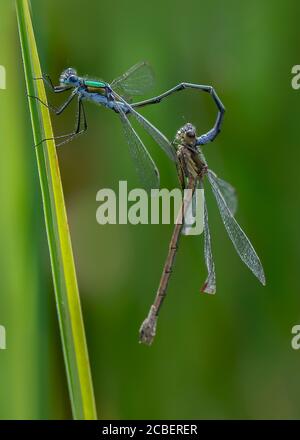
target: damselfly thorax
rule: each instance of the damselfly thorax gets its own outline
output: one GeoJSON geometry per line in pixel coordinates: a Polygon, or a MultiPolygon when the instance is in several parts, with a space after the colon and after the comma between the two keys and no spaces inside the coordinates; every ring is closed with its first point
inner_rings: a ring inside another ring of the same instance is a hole
{"type": "Polygon", "coordinates": [[[181,168],[186,178],[195,180],[198,179],[202,179],[207,172],[207,165],[201,159],[197,150],[190,147],[186,145],[180,145],[177,150],[177,157],[181,168]]]}
{"type": "Polygon", "coordinates": [[[89,93],[94,93],[107,96],[107,85],[105,82],[99,81],[84,80],[84,85],[89,93]]]}
{"type": "Polygon", "coordinates": [[[105,96],[107,93],[107,91],[105,87],[97,87],[87,86],[87,90],[89,93],[93,93],[103,95],[105,96]]]}
{"type": "Polygon", "coordinates": [[[79,88],[77,93],[84,99],[95,103],[114,110],[117,113],[123,112],[127,115],[131,111],[129,107],[125,102],[121,102],[114,96],[112,91],[109,85],[105,82],[88,80],[84,80],[82,86],[79,88]]]}
{"type": "Polygon", "coordinates": [[[187,122],[176,134],[174,144],[178,161],[178,172],[182,187],[186,187],[186,179],[189,184],[201,180],[207,172],[207,165],[204,159],[201,158],[201,151],[197,144],[197,139],[195,127],[191,124],[187,122]]]}

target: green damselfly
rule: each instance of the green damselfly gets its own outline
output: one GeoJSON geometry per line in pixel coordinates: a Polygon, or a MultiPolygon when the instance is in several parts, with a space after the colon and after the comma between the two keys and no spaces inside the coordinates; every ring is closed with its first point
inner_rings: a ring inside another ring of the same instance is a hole
{"type": "MultiPolygon", "coordinates": [[[[148,105],[157,104],[174,93],[188,88],[201,90],[210,93],[222,112],[222,105],[214,90],[211,86],[194,84],[183,82],[155,97],[142,101],[132,102],[133,97],[143,95],[152,87],[154,80],[152,69],[147,62],[140,62],[132,67],[125,73],[110,83],[100,80],[79,76],[74,68],[65,69],[60,76],[59,85],[55,86],[48,75],[44,74],[42,78],[47,86],[55,93],[71,92],[68,98],[59,108],[41,102],[58,115],[62,114],[72,101],[76,98],[78,108],[75,128],[73,132],[54,138],[62,141],[56,145],[61,145],[72,140],[86,131],[88,126],[84,106],[84,101],[90,101],[109,109],[117,113],[122,123],[131,154],[135,163],[137,171],[144,188],[148,190],[159,187],[159,172],[148,150],[129,120],[132,115],[138,122],[152,137],[172,161],[177,162],[173,147],[164,134],[136,110],[148,105]]],[[[216,120],[215,127],[205,135],[211,141],[219,131],[221,121],[221,117],[216,120]]],[[[40,99],[34,96],[30,96],[33,98],[40,99]]]]}

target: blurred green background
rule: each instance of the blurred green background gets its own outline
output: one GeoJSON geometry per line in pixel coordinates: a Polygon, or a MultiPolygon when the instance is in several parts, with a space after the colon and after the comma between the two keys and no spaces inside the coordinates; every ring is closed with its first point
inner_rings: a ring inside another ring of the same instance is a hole
{"type": "MultiPolygon", "coordinates": [[[[63,69],[72,65],[80,73],[111,80],[141,59],[149,60],[156,74],[155,95],[182,81],[214,85],[227,110],[221,136],[203,149],[210,167],[237,188],[239,197],[238,220],[247,233],[261,258],[266,272],[267,286],[263,288],[238,258],[221,222],[214,202],[209,194],[209,213],[217,276],[217,295],[200,295],[199,290],[206,276],[203,254],[203,237],[182,237],[166,301],[161,312],[156,339],[152,347],[138,345],[138,331],[156,292],[172,229],[165,225],[121,225],[99,226],[96,222],[96,192],[102,188],[118,188],[118,181],[127,179],[130,189],[139,185],[118,118],[114,113],[87,104],[89,129],[86,135],[58,150],[78,276],[99,417],[113,419],[300,418],[300,353],[291,348],[291,326],[300,323],[299,243],[300,205],[298,192],[300,153],[299,122],[300,92],[291,88],[291,67],[300,63],[299,1],[213,1],[144,1],[136,0],[111,2],[70,0],[32,1],[32,17],[43,70],[56,80],[63,69]]],[[[0,324],[7,328],[7,350],[0,350],[0,419],[39,418],[62,419],[71,417],[57,321],[48,252],[13,1],[1,2],[0,29],[0,62],[7,70],[7,90],[0,90],[0,244],[0,324]]],[[[202,134],[214,124],[216,110],[208,95],[186,91],[142,112],[171,139],[185,121],[193,122],[202,134]]],[[[148,136],[141,133],[160,170],[162,187],[172,188],[177,184],[175,167],[148,136]]],[[[75,107],[53,120],[57,135],[73,129],[75,107]]],[[[49,96],[49,100],[57,104],[63,98],[49,96]]]]}

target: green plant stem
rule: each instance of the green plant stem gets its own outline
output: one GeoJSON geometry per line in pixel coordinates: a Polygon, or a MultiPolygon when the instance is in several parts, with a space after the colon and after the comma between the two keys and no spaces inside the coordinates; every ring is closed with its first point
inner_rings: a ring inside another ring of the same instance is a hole
{"type": "MultiPolygon", "coordinates": [[[[36,147],[36,155],[40,181],[50,256],[58,316],[72,409],[74,419],[96,419],[97,417],[83,321],[74,262],[59,167],[54,140],[48,140],[36,147]]],[[[28,0],[16,0],[17,15],[27,89],[28,95],[38,96],[43,102],[47,102],[43,81],[34,79],[42,76],[30,14],[28,0]]],[[[53,139],[53,133],[48,108],[40,104],[34,99],[29,99],[29,103],[34,140],[37,145],[42,139],[53,139]]]]}

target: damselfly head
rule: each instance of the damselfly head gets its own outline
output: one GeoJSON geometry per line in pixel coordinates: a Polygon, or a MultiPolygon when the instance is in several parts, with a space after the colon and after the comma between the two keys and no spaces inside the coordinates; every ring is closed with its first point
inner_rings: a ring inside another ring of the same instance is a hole
{"type": "Polygon", "coordinates": [[[68,69],[64,70],[60,76],[60,80],[59,80],[61,85],[70,86],[71,86],[75,87],[79,85],[79,78],[75,69],[71,68],[66,68],[68,69]]]}
{"type": "Polygon", "coordinates": [[[177,131],[175,139],[175,143],[182,144],[186,144],[189,146],[195,146],[196,142],[196,130],[194,126],[190,123],[187,123],[177,131]]]}

